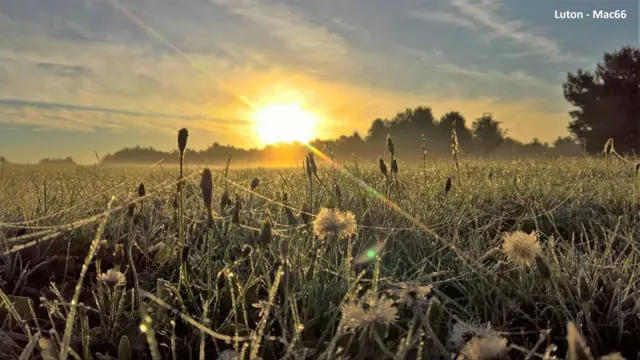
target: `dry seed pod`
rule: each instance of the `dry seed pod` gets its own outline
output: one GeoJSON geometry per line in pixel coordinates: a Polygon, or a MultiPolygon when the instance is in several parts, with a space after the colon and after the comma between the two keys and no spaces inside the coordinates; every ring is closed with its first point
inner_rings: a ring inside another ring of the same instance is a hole
{"type": "Polygon", "coordinates": [[[391,154],[393,158],[395,152],[395,148],[394,143],[390,135],[388,133],[387,138],[387,146],[388,150],[391,154]]]}
{"type": "Polygon", "coordinates": [[[179,130],[178,135],[178,146],[180,153],[181,157],[183,155],[186,148],[188,135],[188,130],[185,128],[183,128],[179,130]]]}
{"type": "Polygon", "coordinates": [[[288,240],[285,238],[284,237],[280,243],[280,249],[279,247],[281,257],[286,260],[288,258],[289,254],[289,247],[288,240]]]}
{"type": "Polygon", "coordinates": [[[128,205],[127,212],[127,217],[132,218],[134,217],[135,211],[135,207],[136,209],[135,203],[131,203],[128,205]]]}
{"type": "Polygon", "coordinates": [[[146,195],[145,186],[143,182],[142,181],[139,185],[137,192],[139,197],[144,197],[146,195]]]}
{"type": "Polygon", "coordinates": [[[445,188],[445,192],[448,193],[451,189],[452,185],[452,181],[450,177],[448,177],[446,181],[445,188]]]}
{"type": "Polygon", "coordinates": [[[586,273],[582,268],[579,272],[578,281],[578,288],[579,296],[583,303],[589,303],[591,299],[591,292],[586,273]]]}
{"type": "Polygon", "coordinates": [[[301,212],[300,217],[304,224],[309,224],[311,221],[310,211],[311,211],[309,206],[305,204],[302,209],[301,212]]]}
{"type": "Polygon", "coordinates": [[[304,167],[309,178],[311,178],[312,174],[311,164],[310,163],[309,156],[308,154],[305,156],[304,167]]]}
{"type": "Polygon", "coordinates": [[[537,270],[539,275],[546,281],[551,279],[551,272],[548,266],[544,260],[540,255],[536,255],[535,260],[537,270]]]}
{"type": "Polygon", "coordinates": [[[266,248],[271,241],[272,239],[272,226],[270,221],[266,220],[263,224],[262,228],[258,237],[258,243],[261,247],[266,248]]]}
{"type": "Polygon", "coordinates": [[[124,244],[120,243],[119,243],[115,245],[115,250],[113,255],[114,257],[114,263],[117,268],[115,270],[119,270],[122,264],[122,262],[124,258],[124,244]]]}
{"type": "Polygon", "coordinates": [[[240,222],[240,215],[241,205],[240,198],[238,194],[236,194],[235,197],[235,205],[233,213],[231,222],[234,224],[239,224],[240,222]]]}
{"type": "Polygon", "coordinates": [[[204,205],[208,212],[208,214],[211,214],[212,208],[212,201],[213,189],[212,176],[211,172],[209,168],[205,168],[202,173],[200,186],[201,188],[204,205]]]}
{"type": "Polygon", "coordinates": [[[242,256],[246,258],[247,257],[251,255],[252,251],[252,247],[249,245],[244,245],[242,249],[242,256]]]}
{"type": "Polygon", "coordinates": [[[311,167],[311,171],[314,176],[317,176],[317,167],[315,162],[314,155],[312,152],[309,152],[308,154],[310,169],[311,167]]]}
{"type": "Polygon", "coordinates": [[[394,158],[391,163],[391,169],[393,174],[397,174],[398,172],[398,164],[396,159],[394,158]]]}
{"type": "Polygon", "coordinates": [[[225,211],[223,210],[228,206],[232,204],[230,198],[227,188],[225,190],[221,197],[220,205],[221,213],[225,211]]]}
{"type": "Polygon", "coordinates": [[[383,158],[381,156],[379,159],[379,167],[381,172],[384,176],[388,178],[387,166],[383,158]]]}
{"type": "Polygon", "coordinates": [[[131,351],[131,345],[129,339],[126,335],[123,335],[120,339],[118,349],[118,360],[131,360],[132,356],[131,351]]]}
{"type": "Polygon", "coordinates": [[[253,179],[250,185],[252,191],[256,189],[260,183],[260,179],[256,177],[256,178],[253,179]]]}

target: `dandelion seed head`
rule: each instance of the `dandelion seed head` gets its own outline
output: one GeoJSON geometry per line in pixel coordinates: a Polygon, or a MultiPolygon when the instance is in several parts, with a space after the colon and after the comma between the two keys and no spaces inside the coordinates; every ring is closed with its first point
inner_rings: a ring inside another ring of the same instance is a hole
{"type": "Polygon", "coordinates": [[[529,234],[521,231],[517,231],[505,235],[503,241],[503,250],[509,261],[518,266],[530,266],[534,264],[536,256],[540,256],[542,252],[542,249],[538,239],[538,235],[534,233],[529,234]]]}
{"type": "Polygon", "coordinates": [[[350,302],[342,305],[341,311],[342,315],[342,326],[347,330],[353,330],[364,327],[368,324],[368,315],[366,311],[357,303],[350,302]]]}
{"type": "Polygon", "coordinates": [[[504,338],[496,336],[491,336],[489,337],[475,337],[470,340],[461,351],[462,357],[466,360],[496,360],[507,359],[508,349],[507,345],[508,341],[504,338]]]}
{"type": "Polygon", "coordinates": [[[343,212],[338,209],[334,209],[322,208],[313,222],[314,233],[320,238],[324,238],[331,234],[335,235],[338,237],[344,237],[352,235],[356,233],[356,222],[355,215],[350,212],[343,212]]]}
{"type": "Polygon", "coordinates": [[[405,304],[409,306],[424,304],[427,299],[427,297],[431,292],[433,288],[432,284],[422,285],[415,283],[395,283],[397,284],[392,284],[394,288],[390,289],[390,293],[398,297],[398,303],[405,304]]]}
{"type": "Polygon", "coordinates": [[[121,272],[114,269],[110,269],[105,273],[101,273],[103,274],[98,275],[98,280],[108,285],[113,286],[121,286],[126,284],[126,279],[125,275],[121,272]]]}
{"type": "Polygon", "coordinates": [[[465,346],[466,343],[475,337],[482,338],[499,337],[492,328],[490,323],[483,325],[477,322],[472,322],[468,323],[463,321],[457,321],[453,326],[449,334],[447,341],[447,347],[450,351],[457,352],[461,351],[465,346]]]}
{"type": "Polygon", "coordinates": [[[394,301],[384,296],[377,296],[371,292],[368,292],[362,299],[362,303],[368,306],[367,313],[371,322],[377,322],[385,324],[389,324],[395,322],[397,319],[397,309],[394,305],[394,301]]]}

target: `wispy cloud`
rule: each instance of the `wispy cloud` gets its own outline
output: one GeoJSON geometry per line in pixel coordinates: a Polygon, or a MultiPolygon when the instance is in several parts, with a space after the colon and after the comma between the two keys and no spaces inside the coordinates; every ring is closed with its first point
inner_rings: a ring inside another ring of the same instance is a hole
{"type": "Polygon", "coordinates": [[[479,81],[485,84],[490,83],[494,85],[494,88],[501,89],[502,85],[509,84],[532,89],[542,96],[545,97],[559,92],[560,87],[556,84],[546,81],[520,70],[508,72],[505,72],[493,69],[480,69],[476,67],[465,67],[456,63],[444,55],[442,51],[436,50],[429,51],[406,48],[401,48],[402,52],[422,63],[453,75],[461,75],[465,77],[467,87],[473,81],[479,81]]]}
{"type": "Polygon", "coordinates": [[[417,10],[409,13],[409,16],[413,18],[429,22],[450,25],[472,29],[476,29],[477,27],[473,22],[453,12],[445,11],[427,11],[417,10]]]}
{"type": "Polygon", "coordinates": [[[553,62],[580,62],[585,60],[571,54],[563,51],[557,42],[550,38],[540,35],[534,33],[530,27],[522,19],[510,19],[505,15],[500,14],[506,4],[498,0],[450,0],[450,2],[460,13],[465,15],[470,20],[489,29],[492,36],[501,39],[511,40],[515,43],[526,47],[536,54],[541,56],[547,60],[553,62]]]}
{"type": "Polygon", "coordinates": [[[357,70],[357,64],[350,59],[350,49],[345,39],[321,25],[315,23],[309,19],[307,15],[284,3],[275,3],[259,0],[209,0],[213,3],[222,6],[230,12],[254,23],[266,30],[269,34],[283,42],[296,58],[308,64],[322,67],[329,66],[335,69],[341,68],[351,71],[357,70]]]}

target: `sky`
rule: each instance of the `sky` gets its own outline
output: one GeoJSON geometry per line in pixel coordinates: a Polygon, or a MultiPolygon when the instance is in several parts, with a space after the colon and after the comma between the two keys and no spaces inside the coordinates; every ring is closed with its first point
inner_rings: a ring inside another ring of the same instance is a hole
{"type": "Polygon", "coordinates": [[[409,107],[430,106],[437,118],[449,111],[460,111],[469,122],[490,111],[514,139],[527,142],[535,137],[546,142],[567,134],[570,107],[561,94],[567,71],[592,70],[605,54],[626,45],[640,45],[639,0],[149,0],[0,0],[0,155],[14,162],[35,162],[44,157],[73,157],[77,162],[92,163],[99,156],[133,145],[152,146],[166,151],[176,147],[176,131],[184,126],[190,130],[189,146],[199,150],[215,142],[243,147],[255,147],[258,139],[250,122],[252,111],[273,102],[298,101],[323,119],[317,134],[324,138],[366,131],[374,118],[389,118],[409,107]],[[626,10],[626,19],[554,20],[554,11],[626,10]]]}

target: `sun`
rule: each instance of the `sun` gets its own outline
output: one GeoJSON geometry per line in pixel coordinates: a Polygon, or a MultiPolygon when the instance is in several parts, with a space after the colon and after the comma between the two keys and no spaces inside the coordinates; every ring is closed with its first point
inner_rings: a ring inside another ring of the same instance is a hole
{"type": "Polygon", "coordinates": [[[290,143],[295,142],[307,143],[313,139],[315,135],[315,129],[318,122],[317,116],[313,113],[303,108],[300,103],[294,102],[289,103],[276,103],[267,105],[257,110],[253,116],[255,124],[255,129],[262,143],[266,145],[282,142],[290,143]]]}

